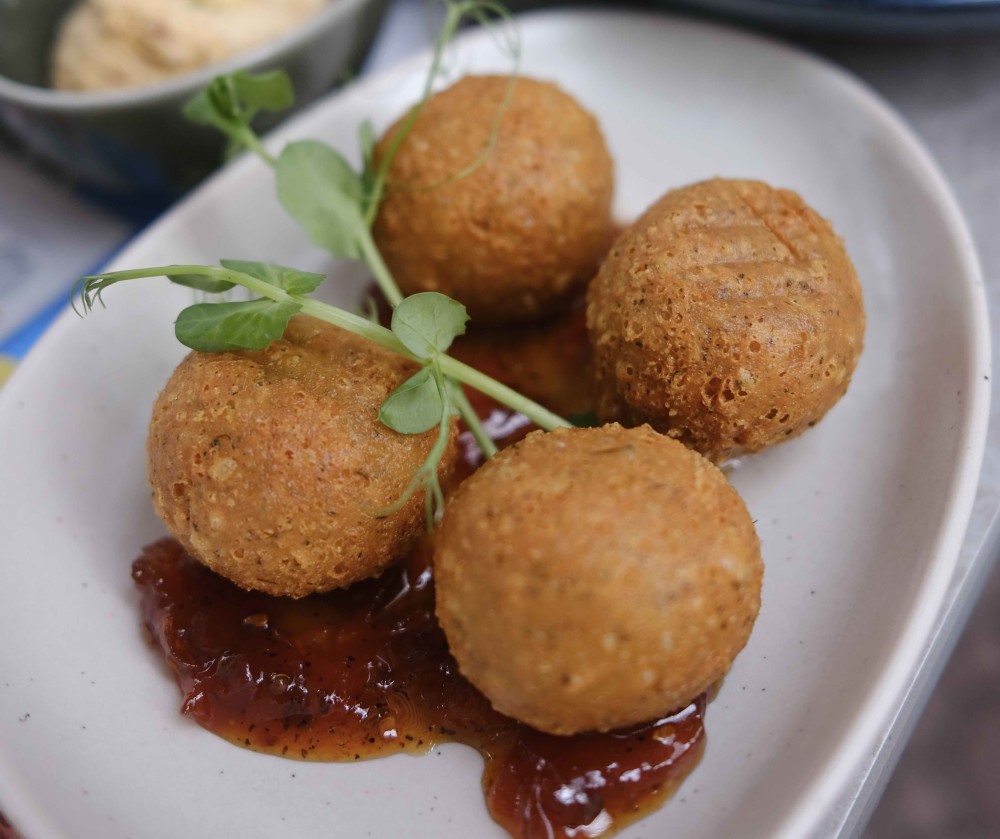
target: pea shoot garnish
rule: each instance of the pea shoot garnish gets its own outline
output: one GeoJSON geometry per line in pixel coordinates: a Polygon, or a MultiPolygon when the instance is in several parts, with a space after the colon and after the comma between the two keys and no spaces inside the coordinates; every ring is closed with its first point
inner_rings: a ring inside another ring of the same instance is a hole
{"type": "MultiPolygon", "coordinates": [[[[325,276],[265,262],[222,260],[218,266],[173,265],[106,273],[82,278],[73,289],[84,313],[91,310],[108,287],[124,281],[160,276],[207,294],[221,294],[239,286],[255,295],[251,300],[200,302],[182,310],[175,323],[175,335],[183,345],[203,353],[262,348],[281,337],[291,317],[300,312],[360,335],[421,364],[420,370],[387,397],[377,416],[384,425],[403,434],[419,434],[438,428],[436,443],[400,498],[378,515],[387,515],[403,506],[417,491],[424,490],[429,523],[442,510],[443,494],[438,482],[438,466],[447,446],[453,416],[462,417],[487,458],[497,451],[465,395],[462,384],[478,390],[549,430],[571,424],[523,395],[446,354],[454,339],[465,332],[469,314],[460,302],[434,291],[403,297],[369,231],[387,184],[389,166],[432,92],[445,49],[464,19],[490,24],[509,13],[496,2],[446,2],[445,21],[435,47],[421,101],[408,112],[377,164],[374,157],[375,133],[369,121],[359,127],[362,168],[357,172],[340,152],[317,140],[291,142],[276,157],[269,152],[250,126],[260,111],[278,111],[290,106],[294,97],[288,77],[278,71],[254,76],[243,72],[220,77],[188,103],[184,112],[190,120],[216,128],[229,137],[231,150],[247,148],[274,169],[278,200],[314,243],[338,258],[364,261],[393,310],[390,329],[368,318],[311,298],[325,276]]],[[[495,143],[501,118],[513,92],[514,73],[481,154],[453,176],[463,177],[484,161],[495,143]]],[[[514,32],[504,43],[517,65],[520,49],[514,32]]]]}

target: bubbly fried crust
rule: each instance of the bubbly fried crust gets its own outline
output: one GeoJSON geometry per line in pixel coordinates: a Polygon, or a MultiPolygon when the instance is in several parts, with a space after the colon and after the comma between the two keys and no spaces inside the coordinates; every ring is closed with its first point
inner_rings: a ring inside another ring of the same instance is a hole
{"type": "Polygon", "coordinates": [[[717,468],[695,452],[647,427],[628,429],[611,425],[598,428],[536,432],[493,458],[463,484],[448,503],[434,553],[438,617],[462,673],[488,697],[496,709],[542,730],[558,734],[612,729],[651,719],[685,705],[723,676],[747,640],[758,611],[763,570],[757,536],[744,503],[717,468]]]}
{"type": "MultiPolygon", "coordinates": [[[[303,315],[292,318],[283,338],[263,350],[187,355],[155,402],[147,446],[147,466],[154,507],[170,531],[196,559],[244,588],[295,597],[343,586],[376,574],[410,549],[425,527],[423,500],[419,493],[397,512],[382,519],[374,514],[398,499],[433,444],[437,431],[405,436],[382,425],[376,417],[384,398],[417,369],[416,365],[360,337],[303,315]]],[[[442,465],[442,480],[457,460],[455,430],[442,465]]]]}
{"type": "Polygon", "coordinates": [[[830,224],[807,206],[797,194],[755,181],[715,179],[669,192],[645,212],[616,242],[588,291],[588,328],[594,350],[597,410],[600,419],[634,425],[646,422],[717,461],[743,452],[755,452],[796,435],[815,424],[845,393],[863,346],[865,319],[860,285],[852,263],[830,224]]]}
{"type": "MultiPolygon", "coordinates": [[[[439,291],[463,302],[475,323],[508,323],[536,319],[557,309],[580,285],[590,279],[606,249],[611,230],[612,162],[596,120],[571,97],[553,84],[518,77],[513,97],[502,119],[496,142],[485,161],[469,174],[455,179],[456,174],[477,160],[485,147],[509,81],[505,76],[469,76],[431,98],[394,159],[388,175],[389,185],[374,226],[375,241],[404,292],[439,291]]],[[[376,160],[381,159],[400,125],[398,121],[377,145],[376,160]]]]}

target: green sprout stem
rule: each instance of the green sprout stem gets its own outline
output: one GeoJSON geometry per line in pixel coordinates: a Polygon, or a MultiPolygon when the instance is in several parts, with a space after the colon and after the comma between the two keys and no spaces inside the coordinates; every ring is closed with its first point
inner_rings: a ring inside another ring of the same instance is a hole
{"type": "Polygon", "coordinates": [[[273,168],[277,165],[277,160],[266,148],[257,134],[248,124],[243,124],[235,132],[234,140],[235,139],[273,168]]]}
{"type": "MultiPolygon", "coordinates": [[[[360,227],[355,233],[357,244],[368,267],[371,271],[374,279],[380,290],[391,306],[395,307],[404,297],[376,245],[370,231],[370,222],[366,221],[366,225],[360,227]]],[[[277,161],[266,149],[258,136],[249,126],[242,126],[238,138],[247,148],[272,168],[277,165],[277,161]]]]}
{"type": "Polygon", "coordinates": [[[369,228],[374,221],[385,188],[388,171],[402,143],[408,135],[431,95],[434,82],[439,73],[444,50],[447,44],[454,36],[463,16],[470,10],[466,7],[475,5],[475,0],[455,4],[446,1],[446,17],[435,43],[431,65],[426,77],[422,94],[417,104],[410,108],[399,127],[389,141],[375,173],[368,205],[365,214],[365,223],[369,228]]]}
{"type": "MultiPolygon", "coordinates": [[[[396,130],[389,139],[374,176],[364,219],[369,228],[374,221],[387,184],[388,172],[395,157],[432,95],[434,82],[440,73],[445,48],[453,39],[463,19],[467,17],[485,27],[491,24],[486,12],[491,12],[502,20],[510,20],[510,13],[503,4],[492,0],[466,0],[457,3],[452,0],[444,0],[446,15],[436,42],[420,99],[407,113],[396,130]]],[[[514,67],[509,77],[501,103],[494,115],[486,143],[473,160],[440,182],[413,187],[408,185],[392,185],[405,189],[434,189],[468,176],[486,161],[496,144],[502,119],[512,100],[519,70],[520,46],[516,39],[506,46],[513,57],[514,67]]]]}
{"type": "Polygon", "coordinates": [[[447,388],[443,374],[436,362],[432,361],[431,365],[443,408],[434,445],[422,465],[414,474],[404,491],[393,503],[374,512],[377,517],[386,517],[394,514],[404,507],[418,490],[424,489],[425,513],[428,529],[432,528],[435,517],[435,511],[442,511],[444,506],[444,496],[438,478],[438,469],[449,444],[451,435],[451,413],[447,406],[447,388]]]}
{"type": "MultiPolygon", "coordinates": [[[[299,311],[373,341],[387,349],[423,364],[429,362],[411,353],[391,330],[362,316],[303,295],[295,294],[245,273],[222,267],[191,265],[174,265],[121,271],[86,279],[83,288],[83,309],[90,309],[95,299],[98,303],[104,288],[120,281],[161,276],[199,275],[234,283],[275,302],[292,302],[301,306],[299,311]]],[[[493,378],[450,356],[440,353],[433,360],[442,374],[477,390],[527,417],[546,430],[571,426],[566,420],[493,378]]],[[[477,419],[470,427],[481,446],[488,438],[477,419]]],[[[468,417],[463,409],[463,400],[470,416],[475,414],[463,395],[457,399],[457,407],[468,423],[468,417]]],[[[490,444],[484,447],[484,453],[497,450],[490,444]]]]}
{"type": "MultiPolygon", "coordinates": [[[[542,428],[549,430],[559,427],[570,427],[571,423],[509,387],[465,363],[445,354],[440,354],[437,358],[441,370],[445,375],[471,387],[526,416],[542,428]]],[[[262,284],[272,292],[278,292],[285,296],[280,298],[265,292],[259,292],[271,299],[294,300],[302,303],[302,311],[327,322],[364,336],[393,351],[412,359],[419,360],[403,346],[391,330],[373,323],[362,316],[350,313],[326,303],[295,295],[289,295],[280,289],[262,284]]],[[[469,426],[482,446],[479,436],[488,439],[478,420],[469,426]]],[[[485,454],[490,447],[495,452],[496,448],[491,446],[484,449],[485,454]]],[[[475,415],[469,405],[469,414],[475,415]]]]}
{"type": "Polygon", "coordinates": [[[442,371],[447,375],[500,402],[513,410],[526,416],[546,431],[560,427],[571,427],[571,423],[514,390],[470,366],[450,356],[442,355],[440,361],[442,371]]]}
{"type": "Polygon", "coordinates": [[[435,443],[422,469],[426,472],[430,472],[429,491],[425,491],[425,505],[428,527],[432,526],[435,509],[441,511],[444,507],[444,498],[440,483],[437,479],[438,468],[450,442],[451,434],[451,413],[448,407],[447,388],[442,371],[436,362],[431,362],[435,380],[443,408],[437,436],[435,443]]]}
{"type": "Polygon", "coordinates": [[[368,227],[363,227],[357,231],[357,243],[371,272],[382,293],[394,309],[404,297],[376,245],[368,227]]]}
{"type": "Polygon", "coordinates": [[[477,443],[484,456],[489,460],[498,450],[495,444],[488,434],[479,417],[461,387],[456,387],[453,395],[452,400],[477,443]]]}

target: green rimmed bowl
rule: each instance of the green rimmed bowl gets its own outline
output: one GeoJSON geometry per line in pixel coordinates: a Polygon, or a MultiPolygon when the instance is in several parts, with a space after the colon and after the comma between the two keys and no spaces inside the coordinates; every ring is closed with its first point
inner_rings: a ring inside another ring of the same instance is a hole
{"type": "MultiPolygon", "coordinates": [[[[384,10],[385,0],[331,0],[330,6],[288,33],[229,60],[149,86],[105,92],[63,92],[48,87],[49,57],[58,23],[74,0],[8,0],[0,3],[0,121],[31,150],[83,182],[116,194],[177,194],[190,187],[220,163],[224,143],[212,130],[188,124],[180,114],[182,105],[217,74],[241,69],[256,71],[282,68],[291,76],[297,95],[296,108],[308,102],[355,69],[371,44],[384,10]]],[[[265,119],[260,128],[270,127],[265,119]]]]}

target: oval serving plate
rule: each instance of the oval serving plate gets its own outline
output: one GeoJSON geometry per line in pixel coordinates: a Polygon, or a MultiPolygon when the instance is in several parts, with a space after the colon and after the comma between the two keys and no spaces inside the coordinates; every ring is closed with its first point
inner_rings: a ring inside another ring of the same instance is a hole
{"type": "MultiPolygon", "coordinates": [[[[669,803],[623,835],[802,837],[815,832],[890,723],[927,642],[968,521],[984,444],[988,404],[989,339],[980,277],[968,231],[944,182],[917,140],[876,96],[844,73],[787,47],[704,24],[658,16],[588,13],[543,13],[522,18],[525,73],[556,80],[599,116],[617,162],[617,216],[629,220],[666,189],[717,174],[759,178],[800,191],[843,235],[862,279],[869,318],[866,349],[849,392],[823,422],[801,438],[744,461],[731,477],[757,520],[767,568],[761,619],[707,715],[708,747],[702,762],[669,803]]],[[[151,510],[144,478],[144,435],[152,400],[183,353],[170,326],[190,292],[157,280],[111,289],[107,308],[82,322],[67,312],[0,393],[0,509],[3,515],[0,638],[0,802],[29,839],[164,839],[168,837],[503,836],[487,815],[479,785],[481,759],[470,749],[450,744],[420,758],[402,756],[350,765],[291,762],[238,749],[180,716],[173,679],[143,640],[128,566],[141,547],[164,532],[151,510]]],[[[231,258],[263,259],[334,272],[329,294],[343,303],[354,299],[364,280],[355,268],[334,265],[307,244],[276,202],[271,174],[253,159],[231,165],[132,244],[113,268],[231,258]]],[[[322,137],[357,158],[356,125],[369,116],[383,129],[418,95],[425,57],[353,86],[312,108],[269,141],[275,148],[291,138],[322,137]]],[[[450,72],[508,69],[486,32],[465,34],[449,59],[450,72]]]]}

